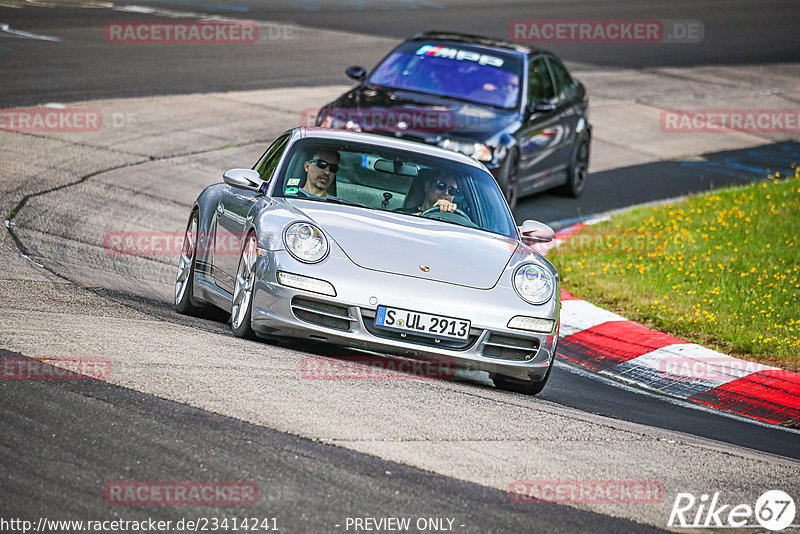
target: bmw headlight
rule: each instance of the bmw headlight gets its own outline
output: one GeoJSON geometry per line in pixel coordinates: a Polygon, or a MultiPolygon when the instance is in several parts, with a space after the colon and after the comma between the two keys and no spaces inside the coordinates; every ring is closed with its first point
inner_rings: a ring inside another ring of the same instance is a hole
{"type": "Polygon", "coordinates": [[[312,224],[304,222],[298,222],[290,225],[286,230],[284,234],[284,244],[291,255],[300,261],[307,263],[316,263],[324,259],[329,250],[329,246],[327,238],[321,230],[312,224]]]}
{"type": "Polygon", "coordinates": [[[325,112],[322,118],[319,122],[320,127],[336,129],[344,129],[358,132],[362,132],[362,127],[356,120],[332,113],[325,112]]]}
{"type": "Polygon", "coordinates": [[[483,162],[487,162],[492,161],[492,150],[487,145],[480,143],[463,142],[450,139],[445,139],[440,142],[440,146],[443,148],[461,153],[483,162]]]}
{"type": "Polygon", "coordinates": [[[349,120],[345,123],[345,127],[344,129],[353,131],[357,132],[361,132],[362,130],[361,126],[357,121],[353,120],[349,120]]]}
{"type": "Polygon", "coordinates": [[[328,114],[324,114],[318,122],[318,126],[326,128],[334,128],[334,121],[335,119],[333,115],[328,114]]]}
{"type": "Polygon", "coordinates": [[[531,264],[526,264],[517,269],[514,275],[514,286],[517,292],[522,299],[532,304],[538,305],[547,301],[552,297],[555,287],[555,280],[549,271],[539,265],[531,264]]]}

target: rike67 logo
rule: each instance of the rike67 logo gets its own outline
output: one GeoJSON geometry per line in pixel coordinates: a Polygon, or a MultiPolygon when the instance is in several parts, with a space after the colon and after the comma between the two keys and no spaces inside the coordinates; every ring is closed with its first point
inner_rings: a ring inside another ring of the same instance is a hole
{"type": "Polygon", "coordinates": [[[678,493],[666,526],[680,528],[761,528],[773,531],[779,531],[792,526],[796,515],[796,506],[792,497],[782,490],[770,490],[762,494],[753,505],[745,503],[735,505],[721,502],[719,492],[715,492],[712,496],[703,493],[698,499],[692,493],[678,493]]]}

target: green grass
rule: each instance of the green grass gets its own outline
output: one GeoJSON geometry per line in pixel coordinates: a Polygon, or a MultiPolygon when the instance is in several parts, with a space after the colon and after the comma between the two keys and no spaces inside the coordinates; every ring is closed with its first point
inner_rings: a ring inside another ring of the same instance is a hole
{"type": "Polygon", "coordinates": [[[796,168],[795,176],[788,179],[774,177],[747,187],[721,190],[673,204],[638,209],[615,216],[611,220],[585,228],[565,244],[549,253],[548,257],[559,270],[564,288],[573,294],[648,326],[729,354],[800,372],[800,169],[796,168]]]}

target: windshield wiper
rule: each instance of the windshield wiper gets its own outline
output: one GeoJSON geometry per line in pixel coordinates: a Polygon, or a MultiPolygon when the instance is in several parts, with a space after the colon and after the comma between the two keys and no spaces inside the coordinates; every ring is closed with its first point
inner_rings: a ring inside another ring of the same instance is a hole
{"type": "Polygon", "coordinates": [[[334,196],[323,197],[325,201],[354,206],[366,208],[373,209],[372,207],[343,198],[334,196]]]}
{"type": "Polygon", "coordinates": [[[295,198],[305,200],[319,201],[326,202],[330,202],[347,205],[360,207],[370,209],[374,209],[373,207],[335,196],[320,197],[308,196],[295,196],[285,198],[295,198]]]}
{"type": "Polygon", "coordinates": [[[481,228],[469,219],[458,220],[435,217],[424,217],[422,218],[432,220],[458,225],[463,227],[472,228],[481,228]]]}

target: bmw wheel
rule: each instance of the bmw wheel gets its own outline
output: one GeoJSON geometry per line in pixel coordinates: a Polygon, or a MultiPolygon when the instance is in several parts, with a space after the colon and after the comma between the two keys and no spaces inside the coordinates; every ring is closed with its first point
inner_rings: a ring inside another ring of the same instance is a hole
{"type": "Polygon", "coordinates": [[[252,304],[255,281],[255,267],[257,256],[257,240],[255,234],[250,233],[246,240],[242,251],[235,281],[231,312],[231,327],[235,336],[247,339],[255,339],[255,333],[252,328],[251,324],[252,304]]]}
{"type": "Polygon", "coordinates": [[[568,171],[567,183],[559,190],[563,193],[574,198],[579,197],[583,191],[588,174],[589,156],[590,152],[588,135],[582,135],[579,139],[573,152],[572,157],[568,171]]]}
{"type": "Polygon", "coordinates": [[[518,153],[515,149],[511,149],[505,159],[503,163],[498,177],[498,181],[510,209],[515,209],[518,200],[517,189],[517,181],[519,169],[519,157],[518,153]]]}

